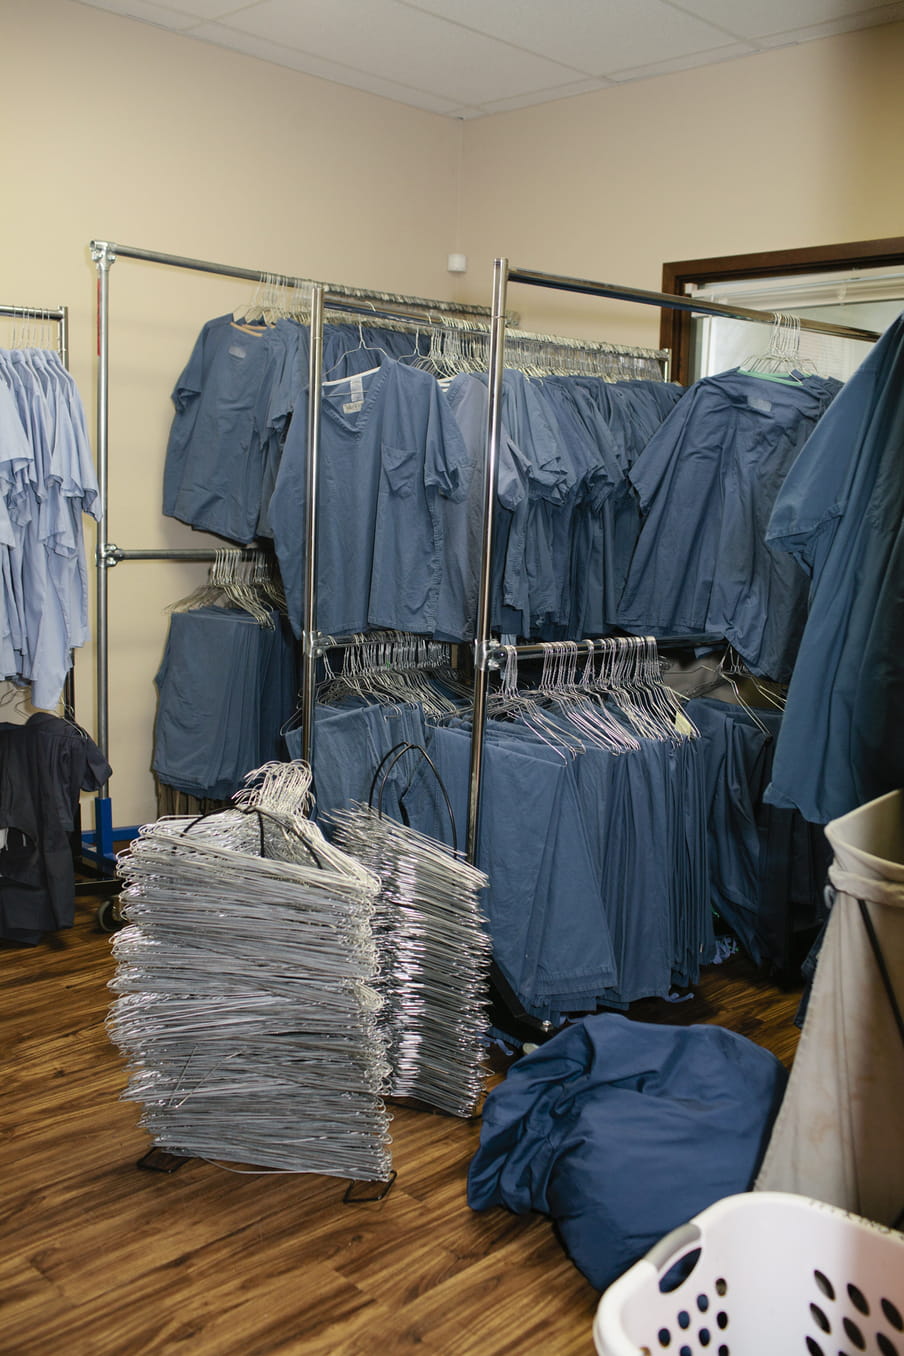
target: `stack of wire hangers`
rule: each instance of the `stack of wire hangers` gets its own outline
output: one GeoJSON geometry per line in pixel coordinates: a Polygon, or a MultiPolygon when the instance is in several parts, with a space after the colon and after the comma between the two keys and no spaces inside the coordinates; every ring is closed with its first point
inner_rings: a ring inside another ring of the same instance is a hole
{"type": "Polygon", "coordinates": [[[335,842],[380,878],[382,886],[374,927],[381,960],[378,986],[384,1001],[380,1016],[386,1036],[391,1073],[388,1091],[391,1096],[411,1098],[456,1116],[469,1116],[476,1111],[487,1073],[482,1061],[488,1021],[487,1000],[491,945],[479,897],[488,879],[443,844],[381,815],[369,806],[360,805],[334,814],[335,842]]]}
{"type": "Polygon", "coordinates": [[[126,926],[113,940],[117,969],[111,988],[118,994],[108,1018],[108,1033],[130,1062],[130,1080],[124,1096],[143,1105],[142,1123],[160,1148],[179,1154],[295,1172],[314,1172],[363,1180],[388,1180],[391,1174],[387,1112],[381,1098],[390,1077],[376,981],[381,964],[372,926],[381,884],[362,864],[328,842],[306,815],[310,774],[298,763],[262,769],[236,807],[200,819],[168,818],[146,826],[119,862],[126,926]]]}

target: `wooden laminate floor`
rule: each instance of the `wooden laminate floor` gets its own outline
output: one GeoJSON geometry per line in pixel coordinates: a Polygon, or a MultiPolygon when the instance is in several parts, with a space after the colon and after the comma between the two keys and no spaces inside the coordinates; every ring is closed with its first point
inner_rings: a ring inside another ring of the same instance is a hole
{"type": "MultiPolygon", "coordinates": [[[[85,901],[72,930],[49,937],[35,949],[0,944],[0,1003],[6,1064],[0,1119],[0,1237],[0,1352],[5,1356],[117,1356],[191,1352],[191,1356],[362,1356],[417,1352],[432,1356],[498,1356],[504,1353],[593,1356],[591,1323],[598,1296],[566,1257],[547,1218],[513,1216],[501,1208],[477,1215],[465,1203],[465,1173],[478,1141],[479,1125],[400,1107],[394,1109],[393,1158],[399,1179],[382,1203],[343,1205],[344,1181],[311,1175],[241,1175],[194,1160],[168,1176],[135,1167],[149,1146],[135,1105],[117,1100],[126,1082],[122,1061],[104,1032],[112,964],[108,937],[95,930],[93,905],[85,901]]],[[[676,1005],[648,1000],[632,1013],[646,1020],[713,1021],[740,1031],[790,1062],[796,1041],[797,992],[784,993],[756,977],[744,961],[737,958],[706,973],[691,999],[676,1005]]]]}

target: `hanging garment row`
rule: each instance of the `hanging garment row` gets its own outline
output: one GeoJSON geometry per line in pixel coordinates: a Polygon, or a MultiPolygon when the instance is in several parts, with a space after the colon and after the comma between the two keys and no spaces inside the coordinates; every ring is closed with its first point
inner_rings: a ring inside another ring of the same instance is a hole
{"type": "Polygon", "coordinates": [[[223,549],[210,568],[207,583],[173,606],[163,658],[155,679],[158,694],[152,767],[158,782],[158,802],[161,812],[176,807],[162,798],[162,786],[202,802],[226,802],[241,786],[248,770],[285,757],[282,728],[295,707],[298,685],[297,648],[285,615],[285,602],[272,554],[223,549]]]}
{"type": "Polygon", "coordinates": [[[807,611],[808,577],[793,556],[767,540],[767,529],[775,500],[799,453],[842,385],[838,381],[802,374],[779,377],[737,369],[697,381],[650,440],[629,474],[643,521],[615,618],[624,630],[657,636],[712,635],[728,640],[753,673],[784,682],[790,678],[807,611]]]}
{"type": "MultiPolygon", "coordinates": [[[[769,516],[784,477],[840,385],[817,376],[734,371],[697,381],[686,393],[670,382],[577,376],[529,376],[509,368],[502,379],[502,423],[491,574],[492,627],[504,636],[553,639],[623,630],[642,634],[709,636],[730,641],[753,673],[787,682],[806,616],[807,577],[793,556],[764,541],[769,516]]],[[[319,496],[318,628],[337,635],[385,626],[460,641],[474,632],[488,392],[485,375],[465,372],[435,380],[423,336],[355,326],[326,326],[319,496]]],[[[307,330],[293,321],[251,328],[224,315],[206,326],[174,394],[176,409],[167,458],[165,511],[239,542],[271,535],[284,579],[291,623],[298,634],[303,606],[307,330]]]]}
{"type": "Polygon", "coordinates": [[[98,487],[86,431],[84,411],[76,386],[56,352],[25,348],[0,351],[0,651],[0,677],[21,685],[30,684],[32,705],[50,710],[58,704],[74,648],[84,644],[88,635],[88,602],[82,514],[99,519],[98,487]]]}
{"type": "MultiPolygon", "coordinates": [[[[524,1005],[540,1014],[591,1008],[598,998],[612,1004],[691,982],[712,944],[710,909],[756,962],[778,970],[790,964],[795,935],[817,925],[826,854],[801,816],[763,805],[781,713],[756,712],[711,698],[694,698],[684,707],[685,725],[666,693],[665,719],[644,716],[649,681],[660,690],[658,666],[646,676],[603,680],[599,655],[577,685],[562,674],[519,689],[512,679],[493,701],[486,775],[492,805],[519,805],[519,816],[488,816],[480,841],[491,882],[488,902],[495,952],[524,1005]],[[701,930],[706,946],[683,943],[672,953],[684,918],[701,930]],[[636,939],[648,931],[662,943],[653,949],[636,939]]],[[[450,648],[422,637],[369,633],[327,655],[314,709],[316,814],[320,824],[373,797],[375,774],[382,764],[380,812],[462,849],[466,817],[471,693],[453,670],[450,648]],[[427,749],[448,789],[452,813],[415,756],[388,757],[402,747],[427,749]]],[[[226,801],[239,787],[253,753],[298,758],[302,732],[293,725],[295,654],[285,622],[262,626],[250,613],[203,606],[175,613],[160,683],[154,765],[160,782],[203,801],[226,801]]],[[[625,656],[635,642],[598,642],[625,656]]]]}
{"type": "Polygon", "coordinates": [[[794,464],[778,494],[768,529],[769,546],[791,552],[809,580],[810,607],[789,692],[786,718],[778,742],[769,801],[779,807],[798,807],[808,820],[823,824],[904,785],[904,728],[901,717],[904,677],[901,640],[904,622],[904,314],[889,328],[846,384],[794,464]]]}
{"type": "MultiPolygon", "coordinates": [[[[327,326],[325,332],[319,500],[317,624],[324,633],[345,634],[383,626],[455,640],[472,638],[476,605],[487,394],[486,377],[463,371],[436,383],[427,337],[370,327],[327,326]]],[[[603,588],[614,602],[633,542],[625,472],[681,392],[678,387],[650,379],[607,381],[593,376],[529,378],[513,370],[506,374],[507,450],[499,494],[500,510],[510,520],[495,560],[494,619],[502,633],[562,635],[600,630],[604,625],[603,588]]],[[[167,454],[163,511],[237,542],[272,535],[284,580],[291,622],[300,631],[304,582],[307,330],[289,319],[258,328],[222,316],[206,325],[173,394],[176,408],[167,454]]]]}
{"type": "MultiPolygon", "coordinates": [[[[770,810],[761,803],[771,764],[772,734],[765,721],[738,706],[708,698],[693,699],[681,711],[660,682],[658,658],[635,641],[601,641],[589,664],[573,645],[549,645],[547,673],[517,682],[512,659],[501,691],[491,698],[485,774],[488,803],[518,810],[484,817],[478,851],[490,881],[486,904],[495,958],[524,1008],[541,1018],[617,1005],[694,982],[699,966],[715,954],[713,915],[736,936],[752,959],[773,969],[788,965],[794,932],[816,923],[825,864],[800,817],[770,810]]],[[[317,808],[320,822],[373,795],[374,774],[381,765],[381,812],[461,848],[468,790],[470,710],[463,702],[454,714],[431,713],[394,671],[348,661],[348,682],[324,681],[315,707],[317,808]],[[417,749],[426,749],[449,798],[442,794],[417,749]]],[[[439,701],[455,701],[437,656],[425,656],[416,678],[439,701]]]]}

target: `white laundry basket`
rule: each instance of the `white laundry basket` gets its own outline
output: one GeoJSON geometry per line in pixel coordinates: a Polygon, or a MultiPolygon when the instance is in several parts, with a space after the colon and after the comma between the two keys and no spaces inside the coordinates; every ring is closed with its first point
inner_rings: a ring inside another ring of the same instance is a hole
{"type": "Polygon", "coordinates": [[[726,1197],[670,1233],[605,1291],[597,1309],[593,1331],[598,1356],[830,1356],[904,1356],[904,1235],[803,1196],[775,1192],[757,1192],[726,1197]]]}

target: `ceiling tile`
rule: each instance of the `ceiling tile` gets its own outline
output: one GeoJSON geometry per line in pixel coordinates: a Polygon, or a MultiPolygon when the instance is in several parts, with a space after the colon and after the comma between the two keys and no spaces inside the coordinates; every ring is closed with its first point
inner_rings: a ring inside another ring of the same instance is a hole
{"type": "Polygon", "coordinates": [[[583,80],[570,84],[564,84],[542,91],[535,91],[508,99],[489,101],[482,106],[485,113],[504,112],[585,94],[609,87],[612,82],[604,78],[583,80]]]}
{"type": "Polygon", "coordinates": [[[899,19],[904,19],[904,3],[893,6],[885,6],[880,9],[801,28],[772,33],[756,38],[759,48],[767,48],[805,42],[872,27],[899,19]],[[889,15],[890,8],[898,12],[889,15]]]}
{"type": "MultiPolygon", "coordinates": [[[[611,81],[619,83],[624,83],[682,71],[697,67],[701,64],[699,53],[691,53],[647,65],[611,73],[611,81]]],[[[706,64],[714,64],[759,52],[760,48],[744,43],[736,43],[709,50],[706,54],[706,64]]]]}
{"type": "Polygon", "coordinates": [[[565,5],[544,0],[509,0],[504,4],[488,4],[486,0],[402,0],[406,6],[446,17],[471,29],[507,41],[593,75],[644,65],[691,53],[724,46],[725,31],[660,0],[571,0],[565,5]]]}
{"type": "Polygon", "coordinates": [[[125,17],[138,19],[156,26],[167,28],[177,31],[184,30],[196,23],[196,18],[165,6],[154,3],[149,0],[77,0],[88,7],[108,11],[125,17]]]}
{"type": "Polygon", "coordinates": [[[756,0],[756,4],[748,0],[673,0],[681,9],[702,19],[718,25],[741,38],[760,38],[851,18],[871,11],[901,9],[899,5],[876,6],[873,0],[756,0]]]}
{"type": "Polygon", "coordinates": [[[478,34],[394,0],[265,0],[254,9],[230,18],[229,27],[362,70],[379,71],[383,79],[430,89],[437,95],[471,105],[551,86],[587,74],[478,34]]]}
{"type": "Polygon", "coordinates": [[[413,86],[397,84],[365,71],[361,71],[288,48],[283,45],[236,31],[219,24],[204,24],[187,33],[187,36],[216,44],[310,75],[398,101],[431,112],[454,116],[457,101],[443,98],[413,86]]]}
{"type": "Polygon", "coordinates": [[[140,20],[185,36],[215,43],[286,67],[447,116],[465,118],[543,103],[622,83],[728,60],[748,53],[904,19],[904,0],[877,5],[869,0],[243,0],[77,0],[81,4],[140,20]]]}
{"type": "Polygon", "coordinates": [[[189,16],[195,20],[208,20],[212,21],[226,18],[236,13],[255,8],[261,0],[173,0],[168,4],[164,2],[162,7],[176,10],[189,16]]]}

